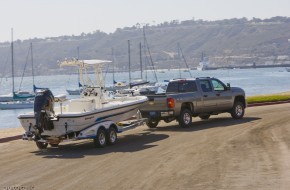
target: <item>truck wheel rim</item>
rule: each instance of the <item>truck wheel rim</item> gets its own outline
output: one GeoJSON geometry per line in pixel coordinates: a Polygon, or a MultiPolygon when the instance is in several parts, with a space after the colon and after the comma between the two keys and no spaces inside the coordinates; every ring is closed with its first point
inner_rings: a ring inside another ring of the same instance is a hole
{"type": "Polygon", "coordinates": [[[102,132],[99,137],[99,141],[101,145],[104,145],[105,143],[105,136],[102,132]]]}
{"type": "Polygon", "coordinates": [[[184,117],[184,122],[185,124],[189,124],[190,122],[190,114],[186,113],[185,112],[183,119],[184,117]]]}
{"type": "Polygon", "coordinates": [[[236,114],[237,116],[241,116],[243,113],[243,109],[241,105],[237,105],[236,110],[236,114]]]}

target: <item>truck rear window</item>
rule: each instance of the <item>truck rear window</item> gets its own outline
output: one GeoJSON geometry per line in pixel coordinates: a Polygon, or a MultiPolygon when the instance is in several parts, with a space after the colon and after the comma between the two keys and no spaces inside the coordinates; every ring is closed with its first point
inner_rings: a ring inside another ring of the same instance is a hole
{"type": "Polygon", "coordinates": [[[195,81],[181,81],[183,82],[177,81],[173,81],[175,82],[170,82],[168,85],[166,93],[171,93],[188,92],[193,92],[197,91],[197,89],[195,81]]]}

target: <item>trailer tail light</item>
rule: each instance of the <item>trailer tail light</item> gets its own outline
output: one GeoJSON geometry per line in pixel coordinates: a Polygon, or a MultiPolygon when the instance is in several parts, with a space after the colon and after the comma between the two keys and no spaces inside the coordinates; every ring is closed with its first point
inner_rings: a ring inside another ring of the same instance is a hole
{"type": "Polygon", "coordinates": [[[175,100],[172,98],[167,98],[167,104],[168,108],[174,108],[175,106],[175,100]]]}

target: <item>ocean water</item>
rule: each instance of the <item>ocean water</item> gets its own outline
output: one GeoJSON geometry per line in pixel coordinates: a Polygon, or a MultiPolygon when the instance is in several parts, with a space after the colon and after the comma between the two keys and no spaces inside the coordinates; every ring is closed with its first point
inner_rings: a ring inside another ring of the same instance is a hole
{"type": "MultiPolygon", "coordinates": [[[[230,83],[232,87],[236,86],[244,89],[247,96],[253,95],[274,93],[290,91],[290,73],[281,67],[282,68],[244,69],[235,69],[213,70],[202,71],[192,70],[191,71],[193,77],[215,77],[226,83],[230,83]]],[[[35,83],[37,87],[46,87],[51,89],[54,95],[62,94],[66,94],[66,89],[76,89],[78,86],[78,75],[56,75],[54,76],[35,76],[35,83]]],[[[21,113],[29,112],[33,109],[21,109],[19,110],[0,110],[0,128],[11,128],[20,126],[17,116],[21,113]]],[[[159,82],[170,79],[177,78],[186,78],[190,77],[189,73],[177,70],[163,70],[166,72],[156,71],[157,78],[159,82]]],[[[12,90],[12,85],[11,78],[3,78],[0,82],[0,94],[9,94],[12,90]]],[[[21,89],[26,90],[32,90],[32,77],[25,77],[23,80],[21,89]]],[[[115,73],[115,79],[118,81],[128,81],[129,76],[128,73],[115,73]]],[[[113,82],[112,72],[105,75],[106,86],[111,86],[113,82]]],[[[147,73],[143,72],[143,78],[147,77],[148,81],[155,81],[153,73],[149,70],[147,73]]],[[[131,73],[131,78],[140,78],[141,73],[136,71],[131,73]]],[[[19,89],[21,78],[15,78],[15,89],[19,89]]],[[[76,98],[74,95],[68,98],[76,98]]]]}

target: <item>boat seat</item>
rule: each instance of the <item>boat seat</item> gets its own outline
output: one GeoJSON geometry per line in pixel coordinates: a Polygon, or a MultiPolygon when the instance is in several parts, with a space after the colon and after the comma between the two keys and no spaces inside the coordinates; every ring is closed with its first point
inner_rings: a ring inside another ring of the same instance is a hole
{"type": "Polygon", "coordinates": [[[70,100],[70,101],[68,105],[68,112],[87,112],[92,111],[96,109],[96,104],[95,99],[74,99],[70,100]]]}

